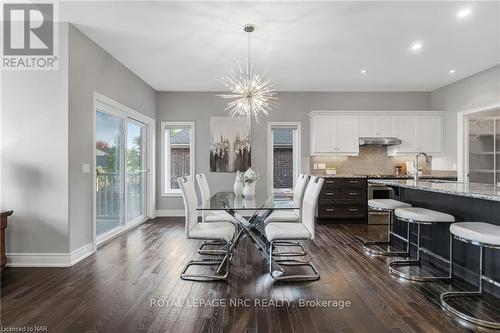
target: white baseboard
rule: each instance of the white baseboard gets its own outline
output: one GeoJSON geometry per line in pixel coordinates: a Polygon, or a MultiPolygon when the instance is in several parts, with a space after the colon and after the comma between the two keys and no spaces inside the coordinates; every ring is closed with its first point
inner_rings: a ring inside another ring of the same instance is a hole
{"type": "Polygon", "coordinates": [[[161,210],[156,210],[156,216],[159,217],[184,217],[185,215],[184,209],[163,209],[161,210]]]}
{"type": "Polygon", "coordinates": [[[73,265],[93,254],[93,243],[89,243],[69,253],[7,253],[7,266],[10,267],[68,267],[73,265]]]}

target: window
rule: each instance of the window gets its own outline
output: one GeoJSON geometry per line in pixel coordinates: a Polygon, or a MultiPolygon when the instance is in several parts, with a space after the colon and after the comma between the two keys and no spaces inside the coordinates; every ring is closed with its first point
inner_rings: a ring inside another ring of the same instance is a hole
{"type": "Polygon", "coordinates": [[[162,157],[163,195],[167,196],[172,195],[179,195],[181,194],[177,179],[179,177],[190,175],[194,175],[194,122],[162,122],[162,157]]]}
{"type": "Polygon", "coordinates": [[[269,191],[271,193],[292,193],[296,180],[300,171],[300,122],[270,122],[268,125],[268,163],[269,191]]]}

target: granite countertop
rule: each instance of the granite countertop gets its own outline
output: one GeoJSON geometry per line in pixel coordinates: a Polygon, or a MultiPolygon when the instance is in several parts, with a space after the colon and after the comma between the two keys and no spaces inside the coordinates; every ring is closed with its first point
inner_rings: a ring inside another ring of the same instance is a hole
{"type": "Polygon", "coordinates": [[[370,179],[368,183],[380,184],[420,190],[447,194],[474,198],[500,202],[500,186],[490,184],[468,183],[449,181],[443,181],[435,182],[423,180],[416,182],[414,180],[398,179],[393,180],[385,179],[370,179]]]}
{"type": "MultiPolygon", "coordinates": [[[[413,179],[413,176],[403,175],[371,175],[349,174],[338,174],[334,175],[318,174],[312,174],[315,176],[325,178],[357,178],[380,179],[413,179]]],[[[456,176],[452,176],[427,174],[419,177],[422,179],[439,179],[455,181],[457,178],[456,176]]]]}

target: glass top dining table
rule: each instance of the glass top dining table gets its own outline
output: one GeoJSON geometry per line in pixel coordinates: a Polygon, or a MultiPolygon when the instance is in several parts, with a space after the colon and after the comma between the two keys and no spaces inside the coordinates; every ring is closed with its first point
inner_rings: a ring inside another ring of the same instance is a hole
{"type": "Polygon", "coordinates": [[[263,195],[258,194],[252,197],[238,197],[232,192],[218,192],[213,195],[205,202],[200,205],[196,210],[203,211],[207,210],[214,211],[225,211],[233,217],[240,227],[235,238],[235,249],[241,238],[248,238],[255,246],[260,253],[262,257],[271,262],[274,275],[279,275],[284,272],[279,265],[269,254],[269,248],[270,244],[265,236],[265,232],[262,230],[265,226],[264,221],[274,210],[292,210],[299,209],[291,196],[286,196],[281,194],[263,195]]]}
{"type": "Polygon", "coordinates": [[[256,195],[252,197],[248,197],[244,198],[240,196],[236,196],[233,192],[217,192],[199,206],[197,210],[226,210],[231,209],[240,211],[251,210],[287,210],[300,209],[295,204],[292,197],[280,194],[264,195],[256,195]]]}

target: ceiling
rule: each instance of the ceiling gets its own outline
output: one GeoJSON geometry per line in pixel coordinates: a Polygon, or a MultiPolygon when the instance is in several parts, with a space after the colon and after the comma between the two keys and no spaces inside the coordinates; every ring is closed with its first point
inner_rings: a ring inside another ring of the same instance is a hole
{"type": "Polygon", "coordinates": [[[253,23],[257,29],[252,34],[252,61],[255,71],[266,73],[278,91],[431,91],[500,63],[500,2],[406,2],[402,1],[394,2],[217,2],[62,2],[59,8],[61,20],[70,22],[154,88],[161,91],[224,91],[224,87],[217,79],[229,69],[237,67],[237,62],[245,64],[247,55],[247,35],[242,28],[245,23],[253,23]],[[461,19],[457,18],[457,12],[464,8],[471,8],[471,14],[461,19]],[[413,41],[422,41],[422,49],[415,53],[410,50],[413,41]],[[361,69],[367,69],[366,74],[361,74],[361,69]]]}

